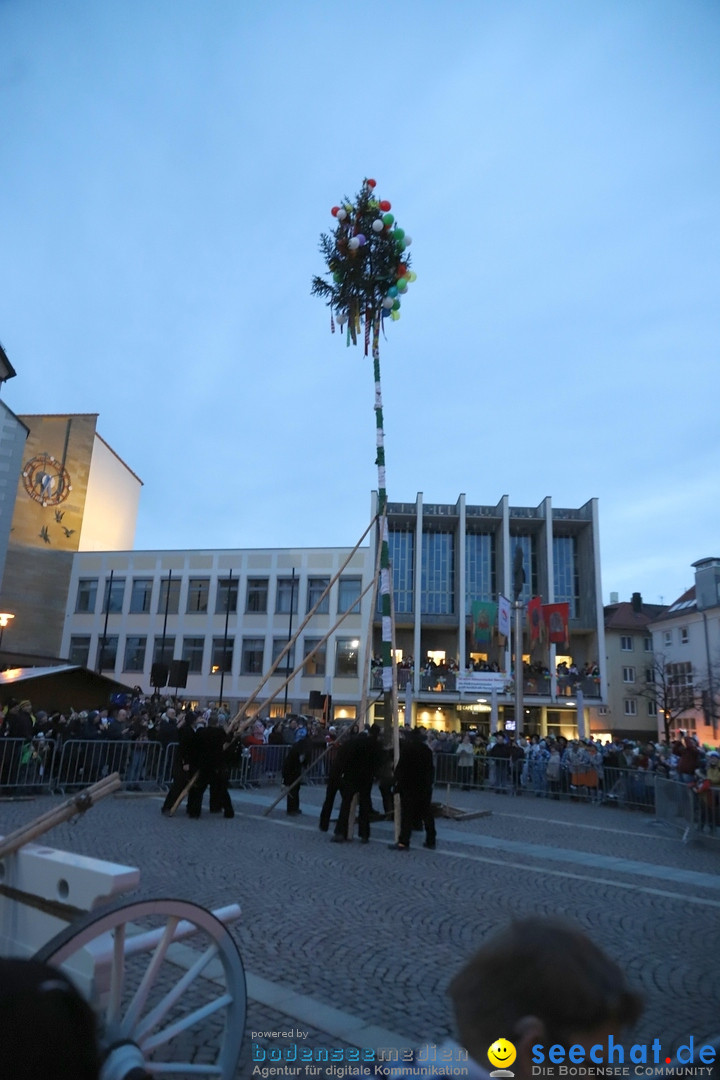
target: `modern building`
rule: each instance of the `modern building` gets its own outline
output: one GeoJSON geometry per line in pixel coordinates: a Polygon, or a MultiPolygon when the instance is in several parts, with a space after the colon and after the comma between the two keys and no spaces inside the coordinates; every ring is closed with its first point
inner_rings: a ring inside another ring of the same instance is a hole
{"type": "Polygon", "coordinates": [[[617,736],[635,739],[642,736],[655,740],[658,734],[658,707],[654,690],[655,661],[651,622],[666,610],[666,606],[644,603],[641,594],[636,591],[629,602],[618,602],[616,598],[604,609],[607,685],[607,704],[599,708],[600,717],[604,716],[608,731],[617,736]]]}
{"type": "Polygon", "coordinates": [[[20,665],[56,660],[61,654],[61,643],[74,555],[78,552],[132,548],[142,483],[96,431],[97,415],[22,415],[18,418],[28,433],[21,466],[12,479],[13,508],[4,574],[0,591],[0,611],[14,613],[14,621],[3,642],[3,660],[20,665]]]}
{"type": "MultiPolygon", "coordinates": [[[[407,665],[399,673],[405,710],[412,708],[414,721],[437,727],[489,729],[492,724],[516,731],[512,642],[494,634],[485,646],[477,646],[473,629],[473,605],[513,597],[513,567],[518,546],[523,553],[524,583],[518,600],[524,613],[531,598],[539,596],[544,604],[567,603],[569,610],[569,641],[566,647],[540,641],[532,646],[525,626],[522,732],[570,734],[577,729],[578,688],[586,705],[605,703],[604,635],[599,558],[597,502],[593,499],[577,509],[554,508],[549,497],[535,507],[511,507],[506,495],[495,505],[471,505],[462,494],[455,503],[425,503],[421,493],[413,503],[389,503],[388,518],[390,558],[393,569],[396,658],[407,665]],[[569,685],[555,676],[561,662],[583,669],[598,665],[599,674],[569,685]]],[[[585,709],[584,720],[595,730],[608,731],[593,709],[585,709]]],[[[374,614],[374,650],[380,649],[380,617],[374,614]]],[[[375,562],[376,537],[370,549],[371,565],[375,562]]]]}
{"type": "Polygon", "coordinates": [[[720,559],[712,557],[699,560],[692,565],[695,571],[695,584],[659,615],[652,623],[655,686],[660,731],[664,728],[665,715],[672,735],[683,729],[697,735],[701,742],[717,746],[720,724],[720,559]]]}

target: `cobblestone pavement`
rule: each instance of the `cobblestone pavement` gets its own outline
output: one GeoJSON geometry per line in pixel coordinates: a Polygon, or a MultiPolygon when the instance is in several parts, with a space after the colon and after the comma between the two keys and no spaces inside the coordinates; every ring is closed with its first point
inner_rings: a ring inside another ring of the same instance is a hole
{"type": "MultiPolygon", "coordinates": [[[[444,1037],[452,1031],[445,990],[450,977],[489,934],[511,917],[534,913],[570,916],[621,962],[646,999],[646,1012],[632,1038],[641,1043],[659,1037],[668,1054],[691,1034],[701,1042],[719,1034],[720,968],[720,845],[682,845],[679,832],[656,824],[651,816],[608,807],[453,790],[450,800],[457,809],[490,809],[491,816],[438,822],[438,850],[425,851],[419,842],[408,854],[387,850],[393,838],[392,823],[373,823],[371,843],[335,845],[316,826],[323,788],[302,788],[303,816],[288,819],[283,804],[264,814],[277,790],[233,792],[236,818],[162,818],[159,797],[121,796],[106,799],[77,823],[60,825],[46,840],[52,846],[140,867],[143,893],[183,898],[212,908],[239,901],[243,919],[232,928],[250,977],[247,1031],[238,1077],[253,1076],[253,1056],[298,1040],[269,1038],[261,1033],[302,1031],[304,1046],[333,1049],[365,1044],[364,1022],[410,1046],[444,1037]],[[355,1019],[359,1036],[342,1036],[348,1019],[355,1019]],[[291,994],[280,1010],[272,988],[291,994]]],[[[0,803],[0,832],[7,832],[41,814],[57,799],[49,796],[29,802],[0,803]]],[[[299,1069],[293,1076],[326,1075],[299,1069]]]]}

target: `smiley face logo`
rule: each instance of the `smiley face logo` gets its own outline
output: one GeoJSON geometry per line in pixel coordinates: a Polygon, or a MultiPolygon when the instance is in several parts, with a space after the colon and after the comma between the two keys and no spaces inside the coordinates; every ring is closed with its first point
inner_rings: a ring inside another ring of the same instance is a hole
{"type": "Polygon", "coordinates": [[[488,1049],[487,1053],[490,1063],[497,1068],[504,1069],[512,1065],[516,1058],[516,1049],[513,1043],[503,1038],[495,1040],[488,1049]]]}

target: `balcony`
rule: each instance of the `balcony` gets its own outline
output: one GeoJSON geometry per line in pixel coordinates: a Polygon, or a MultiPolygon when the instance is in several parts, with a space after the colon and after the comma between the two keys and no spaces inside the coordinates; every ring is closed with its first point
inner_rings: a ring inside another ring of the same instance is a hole
{"type": "MultiPolygon", "coordinates": [[[[500,700],[513,701],[514,684],[511,678],[501,673],[474,673],[464,676],[452,670],[441,674],[420,674],[420,693],[454,694],[461,693],[492,693],[493,685],[500,700]],[[470,682],[478,682],[477,688],[470,682]]],[[[574,697],[580,689],[586,699],[601,699],[600,678],[586,677],[574,682],[558,679],[556,696],[552,697],[550,676],[525,676],[523,684],[523,699],[541,698],[550,701],[560,701],[574,697]]],[[[413,672],[407,669],[398,669],[398,692],[404,692],[413,679],[413,672]]],[[[382,672],[380,668],[373,668],[371,684],[373,690],[382,690],[382,672]]]]}

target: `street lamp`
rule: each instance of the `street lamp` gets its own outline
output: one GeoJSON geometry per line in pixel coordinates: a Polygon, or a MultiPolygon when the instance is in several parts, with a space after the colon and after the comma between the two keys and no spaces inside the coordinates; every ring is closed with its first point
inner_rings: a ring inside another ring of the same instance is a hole
{"type": "Polygon", "coordinates": [[[15,616],[11,613],[0,613],[0,647],[2,647],[2,641],[4,630],[15,616]]]}

